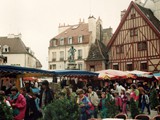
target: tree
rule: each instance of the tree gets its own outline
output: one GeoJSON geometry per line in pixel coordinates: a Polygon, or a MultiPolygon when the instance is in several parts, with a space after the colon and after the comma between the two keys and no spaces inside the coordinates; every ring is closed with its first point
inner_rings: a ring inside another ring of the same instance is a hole
{"type": "Polygon", "coordinates": [[[159,101],[158,101],[156,89],[152,89],[154,90],[151,90],[150,97],[150,105],[151,109],[155,109],[159,104],[159,101]]]}
{"type": "Polygon", "coordinates": [[[115,104],[115,100],[110,100],[107,104],[107,117],[110,118],[114,118],[119,112],[118,108],[115,104]]]}
{"type": "Polygon", "coordinates": [[[57,99],[52,102],[51,104],[47,105],[45,109],[44,110],[44,115],[43,120],[78,120],[79,118],[79,108],[76,102],[74,101],[76,100],[71,100],[64,97],[64,98],[57,99]]]}
{"type": "Polygon", "coordinates": [[[135,116],[137,116],[139,114],[138,105],[137,107],[136,103],[133,98],[131,98],[130,103],[130,108],[131,116],[134,120],[135,116]]]}
{"type": "Polygon", "coordinates": [[[0,95],[0,120],[12,120],[13,118],[13,112],[11,107],[7,105],[4,101],[4,99],[2,95],[0,95]]]}

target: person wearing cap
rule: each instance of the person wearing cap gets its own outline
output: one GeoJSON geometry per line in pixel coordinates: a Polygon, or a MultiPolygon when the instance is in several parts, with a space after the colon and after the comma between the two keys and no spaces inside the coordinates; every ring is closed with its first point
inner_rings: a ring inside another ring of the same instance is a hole
{"type": "Polygon", "coordinates": [[[54,97],[53,95],[53,91],[49,88],[49,82],[46,80],[45,79],[42,83],[42,88],[40,94],[40,105],[42,108],[46,106],[47,104],[51,103],[54,97]]]}
{"type": "Polygon", "coordinates": [[[14,120],[23,120],[25,116],[26,106],[26,101],[25,97],[21,94],[20,94],[18,90],[14,85],[11,89],[11,94],[9,98],[8,99],[10,103],[13,110],[13,112],[14,120]]]}

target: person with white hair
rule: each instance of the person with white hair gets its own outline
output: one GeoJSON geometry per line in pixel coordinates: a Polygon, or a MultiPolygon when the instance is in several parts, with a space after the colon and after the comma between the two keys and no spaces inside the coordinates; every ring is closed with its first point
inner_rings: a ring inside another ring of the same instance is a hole
{"type": "Polygon", "coordinates": [[[119,83],[115,83],[114,85],[115,89],[118,93],[119,96],[121,96],[121,92],[122,90],[126,91],[124,87],[123,86],[118,84],[119,83]]]}

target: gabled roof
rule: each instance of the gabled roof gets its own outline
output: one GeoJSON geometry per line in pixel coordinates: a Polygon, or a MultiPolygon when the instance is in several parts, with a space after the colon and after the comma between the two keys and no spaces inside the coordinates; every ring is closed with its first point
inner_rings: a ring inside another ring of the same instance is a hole
{"type": "Polygon", "coordinates": [[[108,50],[109,50],[109,49],[112,45],[119,32],[123,25],[130,12],[132,7],[136,8],[135,9],[148,24],[158,37],[160,37],[160,30],[159,25],[160,27],[160,21],[154,16],[152,11],[149,9],[143,7],[137,4],[132,1],[129,6],[119,25],[112,37],[110,41],[107,46],[108,50]],[[148,16],[150,17],[147,17],[148,16]]]}
{"type": "Polygon", "coordinates": [[[89,35],[90,33],[88,29],[88,23],[81,23],[77,25],[73,25],[71,26],[66,30],[59,34],[55,37],[54,38],[58,39],[62,37],[64,38],[68,37],[72,37],[82,35],[89,35]]]}
{"type": "Polygon", "coordinates": [[[107,59],[107,54],[106,49],[107,49],[105,45],[99,40],[95,40],[97,41],[95,43],[91,45],[88,56],[87,61],[98,60],[103,60],[107,59]]]}
{"type": "Polygon", "coordinates": [[[147,8],[145,8],[137,4],[137,5],[145,15],[151,22],[154,26],[155,27],[157,28],[160,33],[160,21],[156,18],[151,10],[147,8]]]}
{"type": "Polygon", "coordinates": [[[9,53],[28,53],[28,52],[25,45],[21,39],[19,38],[14,38],[0,37],[0,45],[2,46],[7,45],[8,46],[10,50],[9,53]]]}

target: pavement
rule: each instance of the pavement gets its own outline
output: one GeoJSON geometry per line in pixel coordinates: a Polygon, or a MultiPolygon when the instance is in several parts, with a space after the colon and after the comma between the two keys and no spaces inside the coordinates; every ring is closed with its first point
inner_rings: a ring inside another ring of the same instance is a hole
{"type": "MultiPolygon", "coordinates": [[[[158,115],[157,111],[155,110],[151,110],[151,114],[149,115],[152,120],[156,115],[158,115]]],[[[128,119],[133,119],[129,116],[131,116],[131,114],[128,110],[128,119]]],[[[147,109],[145,107],[144,114],[148,115],[147,109]]],[[[98,118],[100,118],[99,116],[98,118]]]]}
{"type": "MultiPolygon", "coordinates": [[[[151,110],[151,114],[149,115],[152,120],[156,115],[158,115],[157,111],[155,110],[151,110]]],[[[145,115],[148,115],[147,109],[145,109],[144,112],[145,115]]],[[[129,111],[128,114],[128,118],[132,118],[129,116],[131,116],[129,111]]]]}

